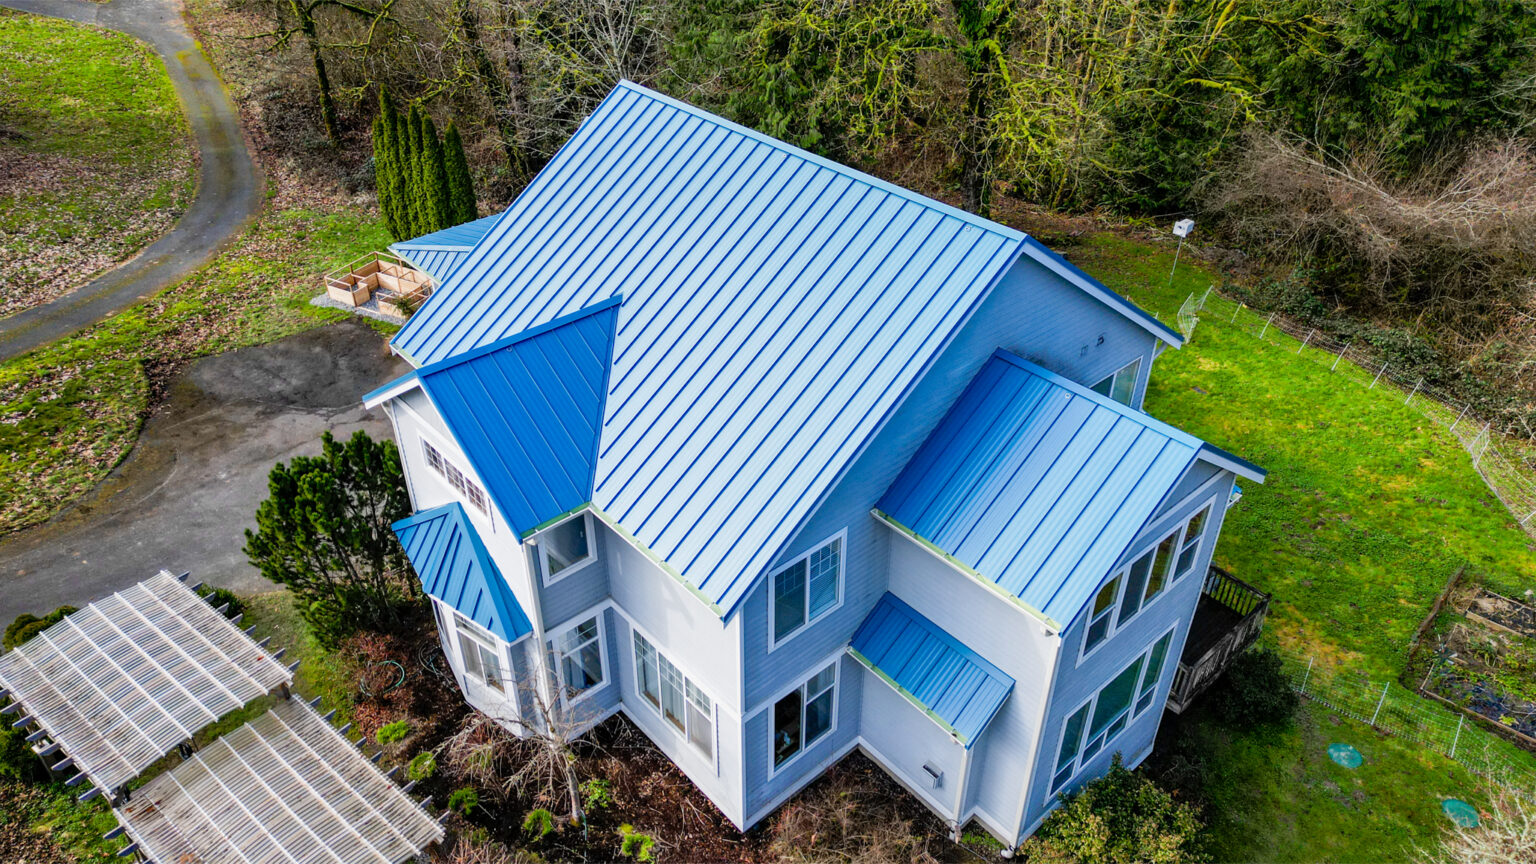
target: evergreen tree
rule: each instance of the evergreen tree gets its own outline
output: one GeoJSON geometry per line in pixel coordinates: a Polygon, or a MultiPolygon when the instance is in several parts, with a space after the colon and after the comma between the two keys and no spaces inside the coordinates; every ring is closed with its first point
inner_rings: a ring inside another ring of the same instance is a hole
{"type": "Polygon", "coordinates": [[[444,152],[449,200],[449,225],[455,225],[470,221],[477,217],[476,198],[461,136],[454,123],[450,122],[444,137],[444,152]]]}
{"type": "Polygon", "coordinates": [[[426,223],[423,233],[441,230],[450,226],[450,211],[449,184],[443,148],[431,117],[423,111],[421,134],[421,179],[420,196],[422,200],[422,210],[426,223]]]}
{"type": "Polygon", "coordinates": [[[372,136],[376,185],[379,207],[391,236],[397,240],[406,238],[405,227],[400,213],[401,193],[398,138],[400,118],[386,89],[380,86],[380,109],[374,121],[372,136]]]}
{"type": "Polygon", "coordinates": [[[404,178],[404,186],[407,232],[408,237],[419,236],[433,230],[423,227],[427,222],[422,194],[423,186],[421,164],[422,141],[421,137],[422,115],[418,107],[413,104],[406,118],[402,138],[403,145],[402,174],[404,178]]]}

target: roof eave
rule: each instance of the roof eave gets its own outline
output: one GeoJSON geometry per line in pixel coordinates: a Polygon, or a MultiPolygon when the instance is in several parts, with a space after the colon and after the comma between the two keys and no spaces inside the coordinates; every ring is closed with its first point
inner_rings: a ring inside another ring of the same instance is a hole
{"type": "Polygon", "coordinates": [[[1261,467],[1214,445],[1204,443],[1198,452],[1197,457],[1219,467],[1230,471],[1263,486],[1268,472],[1261,467]]]}
{"type": "Polygon", "coordinates": [[[1163,323],[1064,258],[1032,237],[1026,237],[1024,248],[1031,258],[1113,309],[1132,322],[1146,330],[1159,339],[1175,348],[1180,348],[1184,343],[1184,337],[1178,330],[1163,323]]]}
{"type": "Polygon", "coordinates": [[[365,408],[372,409],[409,391],[421,387],[421,381],[418,372],[414,370],[362,396],[362,402],[365,408]]]}

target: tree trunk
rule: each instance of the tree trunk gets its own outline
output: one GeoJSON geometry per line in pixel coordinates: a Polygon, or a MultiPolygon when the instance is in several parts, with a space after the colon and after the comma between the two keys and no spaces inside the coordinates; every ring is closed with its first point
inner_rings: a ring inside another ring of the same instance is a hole
{"type": "MultiPolygon", "coordinates": [[[[518,108],[510,91],[485,48],[479,33],[479,19],[473,6],[474,0],[458,0],[459,24],[492,108],[509,170],[517,177],[527,176],[527,165],[524,156],[517,114],[518,108]]],[[[506,77],[520,87],[522,73],[521,62],[517,55],[517,35],[513,27],[513,69],[506,77]]]]}
{"type": "Polygon", "coordinates": [[[330,84],[311,7],[295,2],[294,10],[298,16],[301,30],[312,55],[318,87],[321,118],[328,140],[334,145],[340,142],[337,130],[335,106],[331,94],[330,84]]]}

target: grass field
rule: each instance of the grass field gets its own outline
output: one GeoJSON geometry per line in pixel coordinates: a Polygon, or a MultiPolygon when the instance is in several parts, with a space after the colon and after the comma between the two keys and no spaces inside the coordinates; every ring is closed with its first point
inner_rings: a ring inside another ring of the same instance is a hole
{"type": "Polygon", "coordinates": [[[42,521],[96,485],[131,449],[149,404],[150,370],[176,369],[193,357],[266,342],[346,316],[342,311],[309,306],[308,299],[320,291],[320,274],[388,240],[373,214],[345,209],[328,212],[289,210],[267,213],[235,246],[183,282],[75,336],[0,365],[0,535],[42,521]]]}
{"type": "Polygon", "coordinates": [[[187,125],[169,78],[157,56],[129,35],[0,9],[0,257],[6,261],[7,275],[0,287],[0,317],[44,301],[84,283],[95,274],[132,254],[168,229],[191,200],[195,183],[194,154],[187,125]]]}

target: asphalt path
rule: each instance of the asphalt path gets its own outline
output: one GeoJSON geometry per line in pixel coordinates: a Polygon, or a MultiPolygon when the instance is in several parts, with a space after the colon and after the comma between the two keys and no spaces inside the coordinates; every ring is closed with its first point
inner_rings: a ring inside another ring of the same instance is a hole
{"type": "Polygon", "coordinates": [[[195,136],[201,160],[196,198],[172,229],[128,261],[52,301],[0,319],[0,360],[9,359],[82,329],[183,278],[207,261],[248,226],[260,209],[263,195],[260,174],[248,151],[237,110],[224,85],[183,20],[180,0],[115,0],[104,4],[81,0],[0,0],[0,6],[100,26],[126,33],[148,43],[163,61],[195,136]]]}

